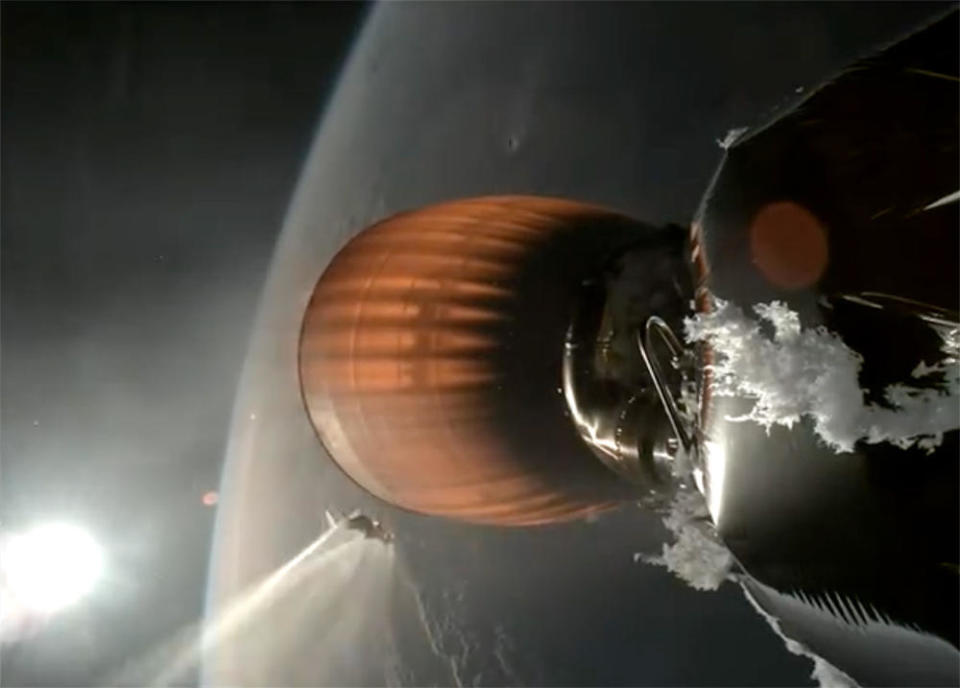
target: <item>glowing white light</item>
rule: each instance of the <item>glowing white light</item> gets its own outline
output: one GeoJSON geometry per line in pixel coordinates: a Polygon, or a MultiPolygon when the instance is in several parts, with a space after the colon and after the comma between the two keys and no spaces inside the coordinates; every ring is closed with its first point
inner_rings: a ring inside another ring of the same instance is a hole
{"type": "Polygon", "coordinates": [[[707,440],[705,444],[705,458],[708,480],[707,490],[708,498],[708,508],[715,524],[719,524],[722,507],[725,476],[727,465],[727,459],[725,449],[721,444],[707,440]]]}
{"type": "Polygon", "coordinates": [[[87,532],[73,525],[59,523],[41,526],[22,534],[9,538],[1,563],[6,587],[20,605],[39,613],[50,613],[71,605],[89,592],[101,573],[103,560],[99,546],[87,532]]]}
{"type": "Polygon", "coordinates": [[[960,201],[960,191],[956,191],[941,198],[931,203],[923,208],[924,211],[930,210],[941,206],[960,201]]]}

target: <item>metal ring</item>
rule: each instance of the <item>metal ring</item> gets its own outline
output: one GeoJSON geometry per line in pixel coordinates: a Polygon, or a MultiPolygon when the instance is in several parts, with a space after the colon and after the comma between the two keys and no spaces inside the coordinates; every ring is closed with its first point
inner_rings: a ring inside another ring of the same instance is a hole
{"type": "Polygon", "coordinates": [[[675,400],[664,380],[659,363],[653,354],[652,341],[652,334],[657,333],[669,349],[672,357],[672,363],[676,368],[683,353],[683,347],[669,326],[659,316],[651,316],[646,322],[643,334],[636,332],[637,344],[658,395],[678,441],[685,451],[689,451],[692,445],[692,441],[686,430],[675,400]]]}

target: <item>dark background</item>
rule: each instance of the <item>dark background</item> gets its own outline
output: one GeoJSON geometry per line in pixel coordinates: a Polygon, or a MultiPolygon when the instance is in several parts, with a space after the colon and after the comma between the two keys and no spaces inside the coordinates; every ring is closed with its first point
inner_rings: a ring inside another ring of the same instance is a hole
{"type": "Polygon", "coordinates": [[[0,501],[4,528],[17,531],[35,520],[64,519],[108,535],[111,565],[121,578],[95,592],[96,600],[55,619],[31,643],[3,649],[3,682],[7,685],[93,683],[128,654],[136,654],[201,614],[214,511],[201,503],[203,493],[217,488],[233,399],[256,306],[277,233],[323,106],[367,6],[360,4],[2,4],[2,388],[0,501]]]}
{"type": "MultiPolygon", "coordinates": [[[[202,613],[214,511],[201,503],[204,492],[217,489],[234,399],[264,278],[295,184],[344,59],[368,8],[359,4],[2,4],[2,233],[0,237],[0,425],[2,528],[16,531],[37,520],[62,519],[80,523],[104,537],[112,577],[85,603],[54,619],[33,639],[3,648],[2,680],[6,685],[95,684],[120,664],[197,620],[202,613]]],[[[766,93],[793,94],[793,84],[810,85],[880,41],[892,39],[938,9],[928,4],[885,4],[771,8],[686,5],[681,9],[634,7],[641,20],[686,11],[695,41],[653,31],[669,64],[709,65],[717,52],[729,56],[736,33],[712,33],[714,17],[742,12],[744,31],[786,31],[781,52],[728,59],[766,93]],[[799,24],[777,19],[780,12],[807,18],[799,24]]],[[[563,624],[584,625],[617,616],[623,600],[602,593],[609,573],[629,554],[628,543],[597,544],[595,574],[582,581],[566,580],[550,570],[576,543],[596,540],[582,525],[542,536],[543,576],[561,597],[592,591],[591,613],[582,620],[546,605],[521,625],[557,665],[534,682],[630,682],[628,670],[642,660],[664,672],[663,655],[681,656],[685,680],[707,682],[695,659],[717,633],[751,644],[763,622],[704,616],[701,637],[670,637],[636,648],[632,643],[640,618],[599,636],[595,643],[572,648],[563,638],[563,624]],[[578,652],[593,658],[594,673],[582,668],[578,652]]],[[[688,130],[705,131],[691,95],[714,88],[706,68],[652,75],[664,85],[649,101],[650,130],[640,109],[633,132],[593,131],[597,149],[620,147],[619,137],[651,137],[650,157],[618,177],[593,176],[586,201],[633,194],[633,212],[652,222],[688,221],[720,153],[709,136],[693,142],[704,158],[692,167],[672,149],[688,130]]],[[[788,685],[803,682],[810,664],[788,655],[772,635],[756,650],[759,675],[788,685]]],[[[715,95],[725,117],[710,132],[764,119],[783,98],[756,104],[747,89],[715,95]]],[[[520,132],[522,147],[565,145],[553,132],[520,132]]],[[[563,189],[577,171],[544,169],[542,187],[563,189]]],[[[502,549],[522,558],[530,546],[527,534],[501,536],[502,549]]],[[[646,623],[669,625],[676,611],[668,598],[662,608],[645,610],[646,623]]],[[[480,556],[450,565],[453,578],[484,562],[480,556]]],[[[513,38],[542,35],[519,17],[513,38]]],[[[636,526],[627,516],[613,516],[608,528],[636,526]]],[[[431,197],[432,189],[415,189],[401,198],[431,197]]],[[[569,55],[570,64],[591,63],[592,56],[569,55]]],[[[622,36],[629,41],[635,28],[625,19],[622,36]]],[[[567,30],[577,31],[581,20],[571,13],[567,30]]],[[[411,173],[397,184],[415,186],[418,178],[411,173]]],[[[637,540],[654,541],[660,534],[647,532],[637,540]]],[[[398,131],[397,148],[411,145],[398,131]]],[[[497,615],[478,606],[473,616],[497,615]]],[[[592,87],[571,77],[572,88],[592,87]]],[[[414,161],[416,149],[397,157],[414,161]]],[[[492,566],[489,580],[505,575],[492,566]]]]}

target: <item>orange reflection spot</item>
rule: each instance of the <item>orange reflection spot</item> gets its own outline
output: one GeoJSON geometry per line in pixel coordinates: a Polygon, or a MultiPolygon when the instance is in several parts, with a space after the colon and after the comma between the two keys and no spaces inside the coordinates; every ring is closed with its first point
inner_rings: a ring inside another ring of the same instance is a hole
{"type": "Polygon", "coordinates": [[[753,218],[750,228],[751,256],[754,263],[767,279],[776,286],[789,289],[798,289],[812,285],[821,277],[828,263],[828,246],[825,227],[808,209],[794,202],[782,201],[765,205],[753,218]]]}
{"type": "Polygon", "coordinates": [[[219,494],[215,491],[207,491],[202,497],[202,501],[205,506],[213,506],[217,504],[219,499],[219,494]]]}

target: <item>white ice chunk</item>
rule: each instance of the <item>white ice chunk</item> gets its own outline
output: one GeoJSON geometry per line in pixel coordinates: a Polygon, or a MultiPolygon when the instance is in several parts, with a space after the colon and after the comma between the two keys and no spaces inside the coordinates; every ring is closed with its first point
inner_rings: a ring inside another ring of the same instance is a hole
{"type": "Polygon", "coordinates": [[[761,330],[760,323],[729,302],[714,297],[712,312],[697,314],[684,322],[688,342],[707,341],[717,354],[714,371],[713,393],[719,396],[741,396],[755,400],[751,412],[730,421],[753,421],[767,428],[778,424],[789,428],[803,417],[812,418],[817,435],[838,453],[852,451],[857,440],[872,443],[888,442],[904,448],[916,445],[931,452],[942,440],[943,433],[960,427],[960,366],[957,359],[956,332],[944,337],[945,359],[934,365],[919,364],[912,375],[917,379],[942,374],[942,382],[921,388],[900,384],[888,386],[883,395],[892,408],[865,403],[858,379],[863,358],[845,344],[839,336],[823,328],[802,329],[798,315],[781,302],[754,305],[755,314],[774,328],[772,338],[761,330]]]}
{"type": "Polygon", "coordinates": [[[635,555],[634,560],[641,560],[647,563],[663,566],[694,588],[700,590],[716,590],[729,576],[733,563],[732,555],[716,534],[709,520],[709,513],[703,497],[699,492],[691,491],[678,494],[671,506],[670,512],[663,520],[664,525],[677,538],[673,544],[664,544],[660,556],[635,555]]]}

